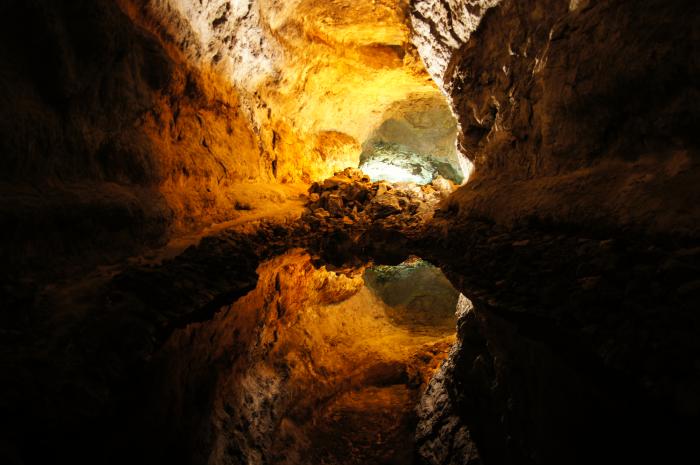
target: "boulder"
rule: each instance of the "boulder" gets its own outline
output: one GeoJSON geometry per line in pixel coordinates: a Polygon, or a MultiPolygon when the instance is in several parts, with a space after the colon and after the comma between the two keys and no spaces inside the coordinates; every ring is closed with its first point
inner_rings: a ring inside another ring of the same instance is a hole
{"type": "Polygon", "coordinates": [[[341,217],[344,216],[344,203],[343,199],[340,195],[336,194],[330,194],[327,199],[327,208],[330,214],[337,217],[341,217]]]}
{"type": "Polygon", "coordinates": [[[400,213],[402,209],[399,203],[399,199],[395,196],[390,194],[385,194],[377,196],[373,199],[370,205],[372,215],[377,218],[383,218],[400,213]]]}

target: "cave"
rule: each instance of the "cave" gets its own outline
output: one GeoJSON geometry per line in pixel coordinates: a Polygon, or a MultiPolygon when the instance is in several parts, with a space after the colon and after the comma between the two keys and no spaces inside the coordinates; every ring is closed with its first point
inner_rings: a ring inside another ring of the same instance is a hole
{"type": "Polygon", "coordinates": [[[370,177],[372,181],[386,180],[392,182],[412,182],[424,185],[439,177],[461,185],[471,170],[470,161],[457,152],[457,123],[443,95],[436,94],[427,97],[413,95],[406,99],[395,103],[384,113],[382,123],[372,132],[367,140],[363,142],[359,168],[370,177]]]}
{"type": "Polygon", "coordinates": [[[513,465],[697,463],[700,428],[700,117],[700,4],[692,0],[170,0],[4,0],[0,6],[0,368],[0,464],[68,463],[394,465],[513,465]]]}

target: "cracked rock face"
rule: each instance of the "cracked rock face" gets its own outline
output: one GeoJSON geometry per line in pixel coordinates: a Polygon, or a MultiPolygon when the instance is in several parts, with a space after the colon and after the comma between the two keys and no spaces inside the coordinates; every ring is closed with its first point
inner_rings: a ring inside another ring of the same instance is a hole
{"type": "Polygon", "coordinates": [[[413,2],[412,19],[421,56],[448,96],[460,126],[459,149],[475,163],[474,185],[459,190],[455,201],[464,207],[460,212],[498,217],[498,221],[512,222],[527,216],[567,217],[566,221],[606,223],[606,227],[627,226],[656,231],[673,229],[697,235],[698,213],[688,200],[697,176],[698,145],[690,121],[697,121],[698,93],[694,82],[700,74],[697,60],[688,58],[697,55],[698,5],[692,2],[651,0],[633,4],[622,1],[600,3],[539,0],[524,2],[506,0],[473,8],[472,2],[424,1],[413,2]],[[456,31],[469,31],[471,35],[446,35],[457,24],[456,31]],[[482,17],[477,29],[464,25],[475,24],[477,11],[482,17]],[[508,192],[500,189],[504,182],[511,183],[508,192]]]}
{"type": "Polygon", "coordinates": [[[268,2],[257,0],[208,0],[202,1],[182,0],[156,1],[144,0],[136,3],[142,3],[150,16],[159,22],[160,27],[167,31],[173,44],[181,49],[191,61],[205,67],[209,67],[229,79],[239,88],[253,93],[264,80],[279,73],[284,61],[282,48],[274,38],[262,12],[274,14],[273,10],[280,8],[279,2],[268,2]]]}
{"type": "Polygon", "coordinates": [[[442,86],[449,83],[445,75],[454,53],[467,42],[470,36],[477,28],[481,19],[488,9],[498,5],[501,0],[412,0],[411,5],[411,21],[413,32],[413,40],[428,71],[438,85],[442,86]]]}

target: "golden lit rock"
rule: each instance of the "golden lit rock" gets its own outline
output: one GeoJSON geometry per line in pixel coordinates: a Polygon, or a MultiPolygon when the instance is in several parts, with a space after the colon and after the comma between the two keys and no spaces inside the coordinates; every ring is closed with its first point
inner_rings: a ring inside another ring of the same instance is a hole
{"type": "Polygon", "coordinates": [[[700,152],[697,134],[700,106],[700,3],[692,0],[50,0],[2,0],[0,10],[0,464],[71,464],[318,465],[552,465],[700,463],[695,442],[700,433],[700,319],[700,152]]]}

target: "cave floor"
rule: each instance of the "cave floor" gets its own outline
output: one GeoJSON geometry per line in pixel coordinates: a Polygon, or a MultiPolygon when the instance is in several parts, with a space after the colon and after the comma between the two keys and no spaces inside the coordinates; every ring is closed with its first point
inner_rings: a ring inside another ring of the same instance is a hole
{"type": "Polygon", "coordinates": [[[217,234],[227,230],[233,230],[239,232],[253,232],[263,221],[281,224],[288,224],[299,219],[307,203],[306,193],[308,185],[299,183],[297,184],[246,184],[244,189],[238,189],[243,191],[242,200],[236,202],[235,214],[233,218],[226,221],[214,223],[191,232],[175,236],[162,247],[148,251],[143,254],[129,258],[126,262],[130,265],[157,265],[166,260],[173,259],[189,247],[198,244],[203,238],[217,234]]]}

